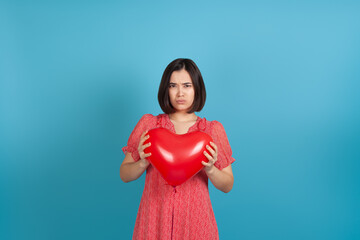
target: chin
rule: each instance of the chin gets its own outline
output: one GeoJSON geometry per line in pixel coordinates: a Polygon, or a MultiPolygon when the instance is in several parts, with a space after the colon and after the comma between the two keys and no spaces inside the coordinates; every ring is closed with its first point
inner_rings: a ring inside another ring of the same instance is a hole
{"type": "Polygon", "coordinates": [[[186,112],[191,109],[187,108],[181,108],[179,109],[179,108],[175,110],[178,111],[186,112]]]}

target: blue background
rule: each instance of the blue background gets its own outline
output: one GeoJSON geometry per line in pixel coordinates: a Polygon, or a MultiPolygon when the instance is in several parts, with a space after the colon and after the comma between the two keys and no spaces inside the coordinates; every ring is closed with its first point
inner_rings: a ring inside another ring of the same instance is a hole
{"type": "Polygon", "coordinates": [[[157,101],[157,93],[162,73],[169,62],[179,57],[191,58],[197,63],[204,77],[208,96],[205,107],[198,115],[207,119],[220,121],[225,127],[236,161],[232,166],[235,178],[234,187],[229,194],[222,193],[210,184],[210,194],[219,229],[220,239],[360,239],[360,162],[360,67],[360,3],[356,1],[238,1],[225,2],[157,1],[0,1],[0,239],[131,239],[144,183],[144,175],[136,181],[125,184],[119,178],[119,168],[124,156],[121,150],[138,120],[146,113],[158,114],[162,112],[157,101]]]}

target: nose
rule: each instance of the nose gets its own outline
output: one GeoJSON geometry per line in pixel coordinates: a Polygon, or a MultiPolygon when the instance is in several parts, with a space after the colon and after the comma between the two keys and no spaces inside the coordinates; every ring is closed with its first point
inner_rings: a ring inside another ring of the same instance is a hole
{"type": "Polygon", "coordinates": [[[183,96],[183,88],[180,86],[178,89],[178,93],[177,91],[178,96],[183,96]]]}

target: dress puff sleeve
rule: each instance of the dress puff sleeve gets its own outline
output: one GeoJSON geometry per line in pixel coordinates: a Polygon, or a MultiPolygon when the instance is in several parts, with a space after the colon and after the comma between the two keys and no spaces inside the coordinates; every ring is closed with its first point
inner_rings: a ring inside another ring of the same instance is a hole
{"type": "Polygon", "coordinates": [[[130,152],[135,162],[139,160],[140,158],[138,151],[138,147],[142,133],[147,130],[148,130],[148,126],[150,126],[150,120],[151,122],[153,116],[150,114],[144,114],[136,125],[129,137],[127,144],[127,146],[123,146],[122,150],[126,156],[126,152],[130,152]]]}
{"type": "Polygon", "coordinates": [[[232,150],[229,143],[225,130],[223,126],[220,122],[216,121],[212,121],[212,137],[218,149],[218,153],[217,160],[214,165],[220,170],[221,170],[226,167],[233,163],[235,160],[232,156],[232,150]]]}

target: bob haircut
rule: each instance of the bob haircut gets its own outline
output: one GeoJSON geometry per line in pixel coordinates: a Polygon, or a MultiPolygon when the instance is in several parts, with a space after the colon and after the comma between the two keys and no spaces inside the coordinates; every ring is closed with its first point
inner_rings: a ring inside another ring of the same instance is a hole
{"type": "Polygon", "coordinates": [[[159,88],[158,95],[158,99],[160,106],[164,113],[168,114],[176,112],[172,105],[170,101],[169,94],[169,84],[171,75],[174,71],[178,71],[184,69],[188,72],[192,80],[193,85],[195,89],[194,90],[194,100],[191,107],[187,113],[200,112],[205,104],[206,98],[206,91],[202,76],[196,64],[190,59],[182,58],[178,58],[171,62],[166,68],[162,76],[161,82],[159,88]]]}

